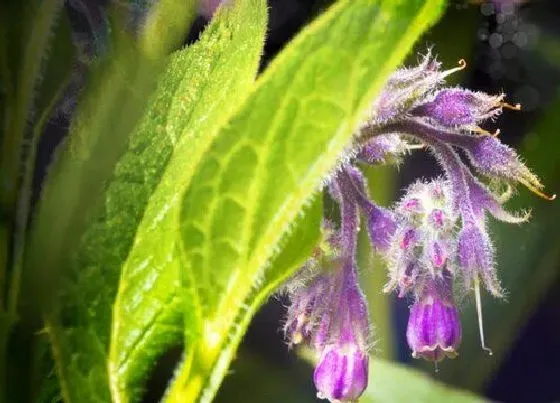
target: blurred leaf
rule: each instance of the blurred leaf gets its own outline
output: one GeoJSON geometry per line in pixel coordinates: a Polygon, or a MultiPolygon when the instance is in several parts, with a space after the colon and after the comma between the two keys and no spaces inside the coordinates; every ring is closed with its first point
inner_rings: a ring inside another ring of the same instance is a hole
{"type": "MultiPolygon", "coordinates": [[[[156,100],[135,136],[132,149],[120,162],[117,171],[117,178],[108,190],[107,205],[115,220],[107,218],[105,231],[109,234],[123,225],[118,218],[126,211],[134,213],[135,219],[130,221],[129,234],[137,233],[131,246],[132,237],[111,237],[111,242],[126,245],[128,254],[124,263],[113,312],[109,361],[109,379],[114,400],[128,401],[138,395],[143,380],[158,355],[182,336],[182,315],[183,307],[180,297],[179,273],[182,267],[179,232],[182,195],[189,183],[195,166],[220,128],[247,95],[255,77],[263,45],[267,19],[265,0],[239,0],[231,7],[223,8],[216,16],[199,41],[186,51],[175,55],[158,91],[156,100]],[[150,193],[143,194],[142,185],[145,181],[149,183],[150,193]]],[[[87,247],[98,241],[91,239],[87,247]]]]}
{"type": "Polygon", "coordinates": [[[48,108],[52,101],[60,91],[61,86],[66,86],[75,67],[76,57],[76,48],[72,40],[72,33],[69,18],[63,10],[58,18],[58,23],[53,32],[49,48],[48,57],[44,62],[44,67],[41,79],[40,84],[36,90],[36,99],[34,105],[35,114],[34,124],[40,116],[43,111],[48,108]]]}
{"type": "MultiPolygon", "coordinates": [[[[187,351],[183,365],[171,388],[167,402],[209,401],[215,393],[251,316],[263,295],[260,290],[270,291],[264,281],[270,261],[278,251],[280,242],[303,207],[319,188],[344,151],[361,119],[389,73],[399,64],[419,35],[438,17],[443,5],[441,1],[404,1],[382,2],[367,0],[347,0],[339,2],[305,29],[271,64],[261,77],[256,89],[233,120],[216,139],[198,168],[184,200],[182,236],[187,268],[185,292],[188,315],[185,322],[187,351]]],[[[286,276],[293,268],[280,266],[275,278],[286,276]]],[[[302,249],[313,246],[301,244],[302,249]]]]}
{"type": "MultiPolygon", "coordinates": [[[[481,350],[480,345],[476,312],[472,303],[462,309],[463,339],[459,362],[442,366],[442,378],[451,383],[474,390],[481,390],[489,380],[492,372],[497,369],[519,334],[519,330],[526,322],[546,294],[546,290],[560,275],[558,268],[560,260],[560,251],[558,239],[558,229],[560,225],[560,205],[559,201],[547,202],[522,189],[507,206],[512,210],[531,208],[533,213],[530,222],[516,227],[501,223],[492,223],[491,231],[497,252],[497,268],[503,285],[507,291],[507,301],[501,302],[487,296],[483,299],[483,311],[487,343],[492,349],[495,355],[489,356],[481,350]]],[[[557,134],[557,129],[560,125],[560,116],[557,111],[560,106],[560,93],[555,102],[550,105],[547,113],[523,142],[519,149],[521,154],[528,164],[545,182],[551,184],[550,193],[560,193],[557,179],[560,175],[560,161],[558,154],[560,139],[557,134]]]]}
{"type": "Polygon", "coordinates": [[[199,1],[162,0],[153,3],[152,9],[148,13],[141,38],[141,43],[145,52],[151,56],[158,57],[178,48],[186,38],[186,34],[191,23],[194,18],[199,1]]]}
{"type": "MultiPolygon", "coordinates": [[[[37,321],[38,310],[42,309],[57,365],[64,398],[82,401],[107,401],[109,397],[105,359],[107,354],[111,309],[120,269],[134,236],[134,220],[140,220],[142,211],[134,209],[134,203],[144,203],[157,182],[159,172],[138,170],[132,179],[129,172],[119,172],[119,168],[131,168],[123,161],[116,165],[127,145],[131,150],[121,158],[136,161],[135,168],[150,168],[146,160],[143,165],[133,158],[152,143],[158,145],[145,153],[151,158],[161,157],[157,135],[161,131],[149,132],[150,139],[137,134],[129,143],[129,135],[143,113],[156,85],[156,80],[166,64],[166,58],[148,58],[123,31],[117,27],[110,52],[95,65],[70,129],[69,140],[59,148],[57,159],[50,170],[37,211],[25,264],[25,288],[28,320],[37,321]],[[106,195],[107,208],[101,210],[95,220],[91,220],[109,178],[113,186],[113,193],[106,195]],[[70,263],[73,254],[67,252],[79,250],[78,258],[70,263]],[[87,227],[89,231],[81,237],[87,227]],[[127,181],[133,184],[127,188],[127,181]]],[[[184,66],[176,67],[183,74],[184,66]]]]}
{"type": "Polygon", "coordinates": [[[2,75],[3,89],[7,98],[3,101],[5,125],[3,131],[0,166],[0,201],[2,208],[5,212],[14,212],[18,184],[21,153],[28,119],[32,111],[34,95],[37,83],[41,75],[41,69],[51,37],[51,33],[55,25],[57,16],[63,4],[63,0],[45,0],[40,2],[30,1],[23,1],[18,4],[10,2],[2,6],[0,50],[0,64],[2,75]],[[7,19],[8,16],[17,17],[18,15],[24,18],[19,23],[28,30],[24,31],[7,19]],[[14,10],[16,14],[3,14],[14,10]],[[9,60],[14,56],[17,60],[9,60]]]}
{"type": "Polygon", "coordinates": [[[215,403],[231,403],[235,401],[245,401],[253,403],[308,403],[313,401],[314,389],[312,385],[312,372],[305,363],[301,362],[299,366],[291,365],[274,365],[246,349],[241,348],[231,366],[231,371],[222,384],[215,399],[215,403]]]}
{"type": "Polygon", "coordinates": [[[399,364],[390,363],[382,360],[373,359],[370,364],[370,375],[368,388],[360,400],[363,403],[401,402],[430,403],[440,402],[467,403],[481,403],[485,401],[483,398],[476,396],[464,391],[453,389],[441,383],[435,381],[425,374],[421,372],[411,369],[399,364]]]}
{"type": "MultiPolygon", "coordinates": [[[[237,401],[249,401],[253,403],[271,403],[323,401],[313,398],[315,391],[312,379],[313,373],[312,368],[304,370],[298,366],[285,364],[282,368],[274,366],[254,355],[249,354],[247,350],[241,349],[239,356],[233,363],[231,375],[227,377],[217,396],[216,402],[231,402],[234,395],[237,401]]],[[[451,388],[437,381],[437,374],[433,377],[400,364],[396,364],[382,359],[374,358],[370,361],[370,374],[368,387],[360,399],[359,403],[391,403],[395,402],[434,403],[440,402],[467,403],[482,403],[486,400],[468,392],[451,388]]]]}

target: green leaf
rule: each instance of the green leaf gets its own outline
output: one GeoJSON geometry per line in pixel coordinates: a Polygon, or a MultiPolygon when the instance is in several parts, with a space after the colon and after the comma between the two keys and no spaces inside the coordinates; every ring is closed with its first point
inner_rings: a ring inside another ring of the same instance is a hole
{"type": "MultiPolygon", "coordinates": [[[[159,58],[147,57],[118,26],[108,54],[94,66],[71,126],[68,140],[61,146],[54,164],[50,169],[35,216],[29,247],[26,253],[25,268],[26,322],[37,323],[41,313],[52,345],[63,396],[66,401],[109,401],[110,397],[106,370],[110,328],[110,318],[120,270],[134,237],[136,226],[142,215],[142,209],[159,178],[158,164],[166,161],[164,152],[172,147],[172,138],[159,139],[161,131],[146,130],[130,139],[130,134],[144,112],[168,57],[159,58]],[[163,158],[154,164],[157,157],[163,158]]],[[[176,72],[184,73],[185,67],[175,65],[176,72]]]]}
{"type": "Polygon", "coordinates": [[[410,401],[417,403],[455,402],[453,403],[481,403],[487,400],[471,394],[467,392],[454,389],[432,379],[427,375],[399,364],[390,363],[382,360],[373,359],[370,363],[370,375],[368,388],[360,400],[363,403],[401,402],[410,401]]]}
{"type": "MultiPolygon", "coordinates": [[[[123,267],[118,293],[113,312],[109,369],[109,379],[113,396],[118,401],[129,401],[137,394],[141,381],[157,356],[182,336],[182,319],[183,305],[181,300],[179,271],[183,268],[179,227],[182,195],[190,182],[193,170],[215,136],[249,92],[255,78],[266,31],[267,13],[265,0],[239,0],[232,6],[220,10],[197,44],[173,58],[171,69],[166,75],[167,85],[157,91],[161,100],[155,103],[143,126],[143,132],[138,137],[145,142],[140,148],[141,156],[132,154],[125,159],[119,169],[124,177],[139,177],[131,183],[141,182],[143,176],[157,169],[161,176],[147,204],[139,206],[133,194],[126,198],[131,207],[120,205],[115,207],[116,212],[133,208],[142,211],[142,220],[136,232],[134,244],[123,267]],[[153,154],[160,147],[157,142],[167,142],[174,152],[163,155],[153,154]],[[146,134],[160,134],[150,140],[146,134]]],[[[131,192],[127,188],[116,183],[114,200],[131,192]]]]}
{"type": "MultiPolygon", "coordinates": [[[[470,303],[462,309],[463,335],[460,360],[456,363],[442,366],[442,378],[451,383],[474,390],[482,390],[490,378],[491,372],[497,369],[515,341],[520,329],[526,322],[546,294],[547,289],[560,277],[558,266],[560,259],[560,248],[558,248],[558,229],[560,225],[560,203],[541,200],[524,189],[507,204],[510,211],[532,208],[532,217],[529,222],[516,227],[503,223],[492,222],[491,233],[497,253],[497,270],[503,286],[507,291],[507,301],[499,301],[487,295],[483,297],[483,313],[487,343],[493,349],[493,355],[489,356],[480,348],[477,319],[474,303],[470,303]]],[[[549,107],[546,114],[519,147],[520,154],[531,168],[547,183],[557,186],[560,173],[560,162],[558,155],[560,141],[556,133],[560,123],[560,117],[557,111],[560,106],[560,93],[549,107]]],[[[558,186],[551,192],[559,192],[558,186]]]]}
{"type": "Polygon", "coordinates": [[[251,314],[258,291],[267,286],[263,282],[270,261],[278,251],[279,243],[302,208],[320,187],[351,141],[352,134],[389,73],[400,63],[419,35],[438,17],[443,5],[443,1],[395,1],[348,0],[339,2],[305,29],[271,64],[261,77],[255,90],[237,115],[216,139],[198,168],[184,200],[183,221],[183,243],[186,260],[187,351],[184,363],[168,395],[169,402],[210,401],[224,374],[251,314]]]}
{"type": "Polygon", "coordinates": [[[154,4],[152,9],[148,13],[141,38],[141,43],[144,50],[147,54],[156,57],[167,54],[168,52],[179,48],[182,43],[185,39],[185,34],[195,16],[196,8],[199,2],[186,2],[179,0],[159,0],[154,4]]]}
{"type": "Polygon", "coordinates": [[[2,37],[0,45],[0,70],[2,74],[3,89],[7,98],[4,105],[5,121],[4,131],[2,139],[2,153],[0,163],[0,200],[3,210],[13,212],[15,206],[18,187],[20,161],[27,121],[30,115],[37,83],[41,75],[42,62],[45,57],[50,40],[51,33],[56,22],[56,18],[63,4],[63,0],[47,0],[40,2],[26,1],[21,5],[14,3],[2,5],[2,17],[12,16],[17,21],[17,15],[3,13],[15,10],[24,19],[18,23],[28,29],[26,33],[20,27],[3,18],[0,21],[0,33],[2,37]],[[17,60],[8,60],[15,56],[17,60]]]}

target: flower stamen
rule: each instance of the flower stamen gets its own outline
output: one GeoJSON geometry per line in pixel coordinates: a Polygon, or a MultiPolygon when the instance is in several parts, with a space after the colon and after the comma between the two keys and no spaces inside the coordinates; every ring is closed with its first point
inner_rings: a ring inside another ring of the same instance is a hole
{"type": "Polygon", "coordinates": [[[556,199],[556,194],[548,195],[543,192],[535,186],[527,181],[521,178],[520,180],[519,178],[519,182],[525,186],[532,192],[542,198],[548,201],[552,201],[556,199]]]}
{"type": "Polygon", "coordinates": [[[520,103],[516,103],[515,105],[510,104],[506,102],[499,102],[498,105],[502,108],[518,111],[522,110],[521,109],[521,105],[520,103]]]}
{"type": "Polygon", "coordinates": [[[474,275],[474,285],[475,301],[478,319],[479,331],[480,340],[482,349],[490,355],[493,355],[493,351],[487,347],[485,343],[483,323],[482,311],[482,307],[480,293],[480,284],[479,280],[478,275],[474,275]]]}
{"type": "Polygon", "coordinates": [[[445,71],[445,76],[447,76],[456,72],[463,70],[467,67],[467,63],[466,63],[465,59],[461,59],[458,61],[458,65],[460,66],[445,71]]]}
{"type": "Polygon", "coordinates": [[[468,128],[472,131],[480,135],[487,136],[498,137],[498,136],[501,132],[501,130],[499,128],[493,133],[482,128],[478,126],[472,126],[468,128]]]}

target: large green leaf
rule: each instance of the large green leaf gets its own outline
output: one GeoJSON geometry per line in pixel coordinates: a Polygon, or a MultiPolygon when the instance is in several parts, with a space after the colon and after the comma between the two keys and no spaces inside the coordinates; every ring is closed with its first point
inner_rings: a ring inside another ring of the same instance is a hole
{"type": "Polygon", "coordinates": [[[224,374],[256,303],[262,295],[269,262],[278,250],[278,244],[305,204],[320,187],[351,141],[352,134],[389,73],[400,63],[416,39],[440,14],[442,1],[397,1],[348,0],[339,2],[305,29],[279,56],[262,75],[255,91],[232,121],[215,140],[199,166],[184,200],[182,235],[186,266],[186,305],[189,319],[186,324],[187,354],[168,396],[168,401],[210,401],[224,374]]]}
{"type": "MultiPolygon", "coordinates": [[[[560,251],[558,237],[558,229],[560,225],[560,203],[545,201],[522,189],[508,205],[511,210],[532,208],[532,217],[528,223],[515,227],[502,223],[492,223],[491,233],[498,254],[497,267],[502,284],[507,291],[507,301],[499,301],[488,296],[483,297],[483,312],[487,344],[492,348],[494,355],[488,356],[480,347],[477,318],[473,302],[466,305],[461,313],[463,325],[463,340],[461,348],[461,356],[457,362],[447,363],[442,367],[442,378],[451,383],[475,390],[480,390],[489,379],[492,371],[498,368],[510,347],[515,342],[521,328],[546,294],[547,288],[559,278],[560,251]]],[[[558,156],[560,141],[557,135],[557,129],[560,124],[560,117],[557,111],[560,106],[560,98],[558,95],[556,101],[551,104],[547,113],[520,146],[520,153],[530,166],[547,183],[551,183],[551,192],[559,192],[557,179],[560,175],[560,160],[558,156]]]]}
{"type": "MultiPolygon", "coordinates": [[[[110,317],[121,266],[126,257],[148,198],[158,181],[174,143],[174,138],[162,135],[162,131],[141,126],[129,142],[129,135],[143,113],[156,86],[156,80],[166,64],[166,58],[147,57],[126,34],[118,32],[109,53],[95,65],[70,130],[69,140],[61,147],[56,162],[50,170],[37,211],[25,265],[26,303],[31,312],[27,316],[36,319],[38,309],[42,309],[56,362],[63,398],[68,401],[106,401],[110,400],[106,368],[110,330],[110,317]],[[104,204],[94,212],[105,192],[104,204]]],[[[159,86],[165,94],[155,99],[151,107],[150,123],[166,121],[156,118],[166,111],[165,103],[173,97],[175,88],[187,69],[179,56],[170,66],[159,86]]]]}
{"type": "MultiPolygon", "coordinates": [[[[156,167],[161,177],[148,203],[139,206],[134,197],[127,197],[130,208],[142,210],[142,220],[137,230],[133,246],[124,265],[113,313],[109,369],[109,379],[113,396],[118,401],[128,401],[135,395],[142,379],[158,354],[181,338],[183,305],[180,298],[179,270],[183,269],[179,227],[182,195],[190,182],[193,170],[215,136],[241,102],[247,97],[256,74],[263,45],[267,19],[266,0],[240,0],[230,7],[224,7],[217,15],[200,40],[187,51],[174,57],[171,71],[165,74],[170,85],[157,91],[163,101],[156,104],[142,126],[145,133],[159,133],[152,144],[142,146],[142,156],[131,155],[118,170],[126,177],[141,177],[130,182],[135,183],[156,167]],[[165,142],[174,151],[163,156],[153,154],[160,147],[156,142],[165,142]]],[[[128,188],[117,183],[115,191],[124,194],[128,188]]],[[[120,204],[115,211],[127,210],[127,205],[120,204]]]]}

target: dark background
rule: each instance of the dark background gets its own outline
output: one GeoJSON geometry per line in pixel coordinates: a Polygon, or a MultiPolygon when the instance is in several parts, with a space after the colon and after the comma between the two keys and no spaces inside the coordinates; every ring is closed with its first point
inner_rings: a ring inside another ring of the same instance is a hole
{"type": "MultiPolygon", "coordinates": [[[[560,0],[526,2],[514,8],[499,8],[491,3],[475,4],[455,1],[451,2],[443,18],[418,45],[418,52],[432,45],[444,63],[451,68],[461,58],[468,60],[468,67],[460,77],[460,84],[467,88],[493,93],[505,92],[512,103],[520,102],[523,106],[523,112],[508,114],[499,121],[503,142],[515,146],[546,111],[557,94],[560,81],[560,55],[551,44],[557,43],[560,23],[560,0]]],[[[312,368],[288,351],[279,331],[287,302],[280,297],[274,297],[264,306],[252,322],[229,375],[222,386],[216,401],[225,403],[234,401],[263,402],[313,401],[312,368]],[[281,385],[290,385],[288,390],[281,385]]],[[[556,275],[556,282],[550,286],[530,318],[519,331],[510,352],[483,392],[491,399],[508,402],[560,402],[560,277],[556,275]]],[[[263,61],[263,68],[287,42],[331,2],[326,0],[270,0],[270,23],[263,61]]],[[[84,54],[93,54],[102,48],[102,34],[91,35],[92,27],[100,29],[104,2],[86,1],[71,1],[67,8],[77,36],[81,41],[84,54]]],[[[68,117],[73,107],[74,94],[70,92],[60,114],[49,126],[47,139],[40,147],[36,184],[38,188],[55,146],[64,135],[68,117]]],[[[162,394],[180,353],[179,345],[156,364],[144,398],[146,402],[157,401],[162,394]]],[[[398,172],[398,188],[402,188],[419,176],[433,176],[439,172],[434,160],[424,154],[413,154],[398,172]]],[[[395,358],[402,362],[412,362],[404,336],[408,313],[407,302],[394,300],[393,318],[397,336],[395,358]]],[[[195,40],[207,21],[199,16],[186,42],[195,40]]],[[[556,193],[560,190],[558,178],[544,178],[556,193]]],[[[85,79],[78,74],[73,92],[77,92],[85,79]]],[[[408,62],[412,63],[417,59],[413,54],[408,62]]]]}

